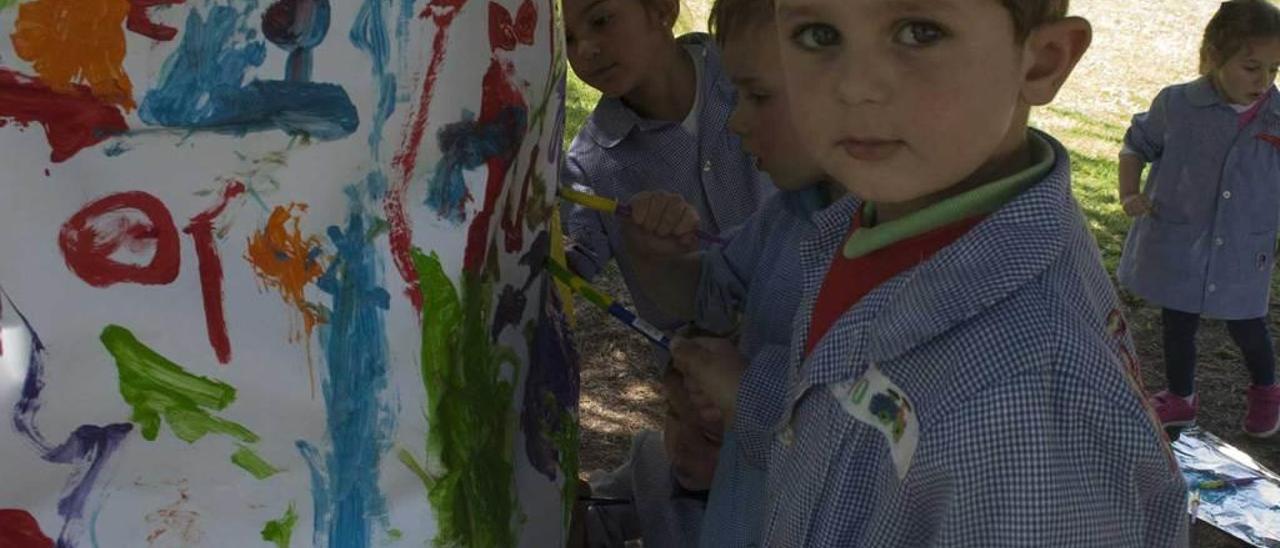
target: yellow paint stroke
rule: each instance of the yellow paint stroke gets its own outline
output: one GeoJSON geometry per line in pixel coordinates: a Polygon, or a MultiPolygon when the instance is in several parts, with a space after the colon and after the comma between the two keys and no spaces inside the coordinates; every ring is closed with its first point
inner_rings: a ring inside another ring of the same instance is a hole
{"type": "Polygon", "coordinates": [[[35,0],[19,5],[18,16],[11,39],[17,55],[31,63],[42,81],[56,91],[70,92],[74,83],[87,85],[96,97],[129,110],[135,107],[130,80],[123,67],[126,50],[125,32],[123,27],[131,7],[128,0],[35,0]]]}
{"type": "MultiPolygon", "coordinates": [[[[567,264],[564,238],[561,225],[560,208],[552,208],[550,223],[551,251],[551,257],[561,264],[567,264]]],[[[575,326],[576,322],[573,305],[573,290],[557,278],[553,283],[559,294],[566,320],[571,328],[575,326]]]]}
{"type": "MultiPolygon", "coordinates": [[[[295,322],[289,338],[291,342],[302,342],[307,345],[308,361],[310,369],[310,340],[315,327],[325,321],[320,309],[305,300],[305,287],[324,274],[325,266],[316,251],[322,244],[317,236],[303,237],[300,225],[300,216],[308,207],[304,204],[292,204],[274,208],[264,228],[250,237],[246,254],[246,258],[253,267],[263,286],[276,290],[285,303],[297,309],[301,322],[295,322]]],[[[312,384],[314,390],[314,371],[311,370],[312,384]]]]}

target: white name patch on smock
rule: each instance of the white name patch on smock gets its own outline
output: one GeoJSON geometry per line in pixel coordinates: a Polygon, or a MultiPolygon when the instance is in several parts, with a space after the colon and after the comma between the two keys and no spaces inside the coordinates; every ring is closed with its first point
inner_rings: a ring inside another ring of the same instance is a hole
{"type": "Polygon", "coordinates": [[[908,470],[918,442],[919,428],[917,415],[907,395],[877,368],[873,365],[862,377],[842,383],[830,385],[830,391],[845,411],[858,421],[876,428],[884,435],[899,479],[903,479],[908,470]]]}

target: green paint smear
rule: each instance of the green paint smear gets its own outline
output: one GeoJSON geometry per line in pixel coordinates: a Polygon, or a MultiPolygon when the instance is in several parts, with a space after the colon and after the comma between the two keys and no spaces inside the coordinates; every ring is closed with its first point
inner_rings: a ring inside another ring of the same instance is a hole
{"type": "Polygon", "coordinates": [[[236,465],[252,474],[256,479],[261,480],[265,479],[282,471],[276,468],[249,448],[245,446],[240,445],[238,450],[232,455],[231,460],[236,465]]]}
{"type": "Polygon", "coordinates": [[[0,0],[0,11],[2,11],[13,6],[17,5],[21,0],[0,0]]]}
{"type": "MultiPolygon", "coordinates": [[[[571,527],[571,521],[577,496],[579,465],[578,450],[580,446],[580,436],[577,416],[569,411],[562,411],[559,422],[562,427],[551,433],[550,438],[559,455],[559,467],[563,478],[562,493],[562,522],[564,531],[569,531],[571,527]]],[[[548,400],[546,404],[554,407],[558,404],[554,395],[548,391],[543,397],[548,400]]]]}
{"type": "Polygon", "coordinates": [[[279,548],[289,548],[291,541],[291,536],[298,519],[294,505],[291,501],[284,516],[280,519],[267,522],[261,532],[261,536],[264,541],[273,543],[279,548]]]}
{"type": "Polygon", "coordinates": [[[423,299],[422,379],[427,395],[429,429],[426,445],[430,473],[407,451],[399,451],[399,457],[424,483],[439,526],[434,546],[462,546],[478,548],[507,547],[516,545],[514,471],[511,458],[517,425],[513,407],[513,383],[502,380],[503,365],[517,366],[519,360],[510,349],[495,347],[489,335],[492,294],[492,281],[482,281],[476,274],[464,273],[462,299],[434,253],[429,256],[414,248],[412,255],[423,299]]]}
{"type": "Polygon", "coordinates": [[[110,324],[103,330],[100,339],[117,364],[121,395],[133,409],[130,420],[140,424],[143,438],[153,442],[157,436],[162,418],[179,439],[192,443],[211,433],[228,435],[246,443],[258,442],[258,436],[240,424],[212,416],[208,410],[223,410],[235,400],[236,388],[219,381],[194,375],[144,345],[128,329],[110,324]]]}
{"type": "Polygon", "coordinates": [[[387,532],[388,540],[393,541],[398,541],[402,539],[403,535],[402,531],[398,529],[391,529],[387,532]]]}

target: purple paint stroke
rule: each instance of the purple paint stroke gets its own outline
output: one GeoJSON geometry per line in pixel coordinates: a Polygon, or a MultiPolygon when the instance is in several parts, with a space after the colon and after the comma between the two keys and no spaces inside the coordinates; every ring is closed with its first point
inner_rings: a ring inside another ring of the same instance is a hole
{"type": "Polygon", "coordinates": [[[293,82],[307,82],[311,79],[313,60],[312,50],[322,42],[328,31],[330,20],[330,6],[328,0],[278,0],[266,9],[262,17],[262,30],[265,37],[274,44],[289,52],[286,67],[285,80],[293,82]]]}
{"type": "Polygon", "coordinates": [[[580,386],[578,353],[568,334],[568,328],[559,299],[559,295],[548,277],[542,277],[538,319],[526,330],[529,346],[529,371],[525,386],[524,407],[521,417],[521,427],[526,439],[526,454],[532,466],[551,481],[555,481],[561,459],[566,458],[557,448],[553,435],[575,425],[565,423],[576,415],[580,386]]]}
{"type": "Polygon", "coordinates": [[[507,327],[517,325],[524,314],[527,303],[527,294],[530,288],[543,272],[542,268],[550,251],[550,236],[548,232],[544,231],[539,233],[527,252],[520,259],[518,264],[529,267],[529,273],[523,286],[518,289],[514,286],[509,285],[504,287],[498,298],[498,303],[494,316],[494,323],[491,330],[491,337],[496,340],[502,330],[507,327]]]}
{"type": "Polygon", "coordinates": [[[65,442],[56,446],[49,443],[36,425],[36,416],[42,404],[40,397],[44,387],[44,361],[47,350],[33,327],[14,302],[0,288],[0,301],[6,300],[29,332],[31,351],[21,397],[15,405],[12,422],[16,430],[30,441],[42,459],[50,463],[72,465],[73,470],[58,504],[58,511],[64,522],[56,544],[60,548],[71,548],[78,545],[86,530],[86,518],[91,520],[99,509],[102,500],[90,500],[108,461],[132,429],[132,423],[118,423],[105,426],[81,425],[74,430],[65,442]]]}

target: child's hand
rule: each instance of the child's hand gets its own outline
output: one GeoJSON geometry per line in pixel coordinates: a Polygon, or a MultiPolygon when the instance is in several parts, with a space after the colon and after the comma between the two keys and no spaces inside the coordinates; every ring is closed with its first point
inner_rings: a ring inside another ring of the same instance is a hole
{"type": "Polygon", "coordinates": [[[735,410],[739,384],[748,364],[732,341],[722,338],[704,338],[676,338],[672,345],[673,366],[684,374],[686,386],[695,404],[701,403],[700,410],[704,420],[723,419],[726,424],[731,423],[735,410]]]}
{"type": "Polygon", "coordinates": [[[1139,217],[1150,214],[1153,208],[1152,204],[1144,194],[1138,193],[1122,199],[1122,204],[1124,212],[1131,217],[1139,217]]]}
{"type": "Polygon", "coordinates": [[[630,218],[623,220],[623,237],[630,253],[654,257],[674,257],[697,251],[698,247],[695,233],[700,221],[697,211],[678,194],[655,191],[636,194],[628,204],[631,210],[630,218]]]}

